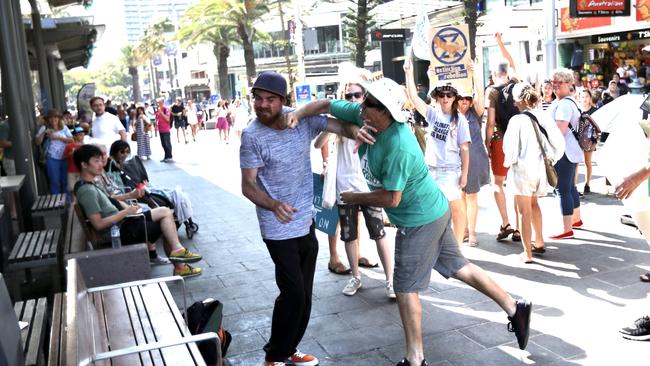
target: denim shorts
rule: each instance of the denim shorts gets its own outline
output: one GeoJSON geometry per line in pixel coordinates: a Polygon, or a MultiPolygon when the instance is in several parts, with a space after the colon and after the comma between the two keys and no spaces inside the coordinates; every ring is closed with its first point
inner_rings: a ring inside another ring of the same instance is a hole
{"type": "Polygon", "coordinates": [[[358,237],[358,224],[359,210],[363,213],[366,225],[371,240],[377,240],[383,238],[385,235],[383,220],[383,213],[381,208],[361,205],[338,205],[339,215],[339,221],[341,229],[340,234],[342,241],[346,242],[355,241],[358,237]]]}
{"type": "Polygon", "coordinates": [[[405,228],[399,226],[395,239],[394,291],[398,293],[408,293],[419,292],[426,289],[429,285],[432,268],[446,278],[451,277],[469,262],[462,254],[454,237],[451,227],[451,215],[448,210],[443,216],[431,223],[422,226],[405,228]]]}
{"type": "Polygon", "coordinates": [[[429,167],[429,172],[432,177],[449,202],[451,202],[460,199],[462,196],[462,191],[459,185],[461,175],[461,171],[454,169],[438,169],[434,167],[429,167]]]}

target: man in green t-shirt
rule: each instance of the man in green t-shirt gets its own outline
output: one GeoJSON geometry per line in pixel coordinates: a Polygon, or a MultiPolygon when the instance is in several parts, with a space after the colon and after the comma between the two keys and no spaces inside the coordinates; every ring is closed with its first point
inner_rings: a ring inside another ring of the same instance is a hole
{"type": "Polygon", "coordinates": [[[74,192],[78,202],[94,230],[105,240],[110,242],[110,230],[113,225],[119,226],[121,243],[125,245],[147,242],[148,246],[162,236],[164,245],[170,261],[174,264],[173,274],[187,278],[200,275],[203,270],[188,265],[202,259],[201,255],[192,252],[182,246],[178,237],[177,230],[173,217],[172,211],[165,207],[158,207],[141,213],[144,215],[133,216],[140,213],[141,209],[136,205],[127,205],[121,201],[112,200],[105,191],[95,184],[95,178],[103,173],[104,167],[101,149],[94,145],[89,144],[80,146],[73,154],[73,160],[80,172],[80,179],[75,186],[74,192]],[[146,221],[145,230],[143,230],[143,216],[146,221]]]}
{"type": "Polygon", "coordinates": [[[415,137],[406,122],[402,107],[406,98],[403,88],[390,79],[383,78],[377,81],[364,83],[367,94],[363,103],[324,100],[314,101],[300,108],[289,119],[290,125],[295,125],[299,119],[316,114],[329,113],[339,119],[362,127],[357,140],[371,140],[373,144],[361,144],[358,151],[363,173],[371,192],[343,192],[339,198],[347,204],[358,204],[385,208],[390,221],[398,227],[395,239],[395,262],[394,285],[406,340],[406,356],[397,366],[428,365],[424,359],[421,324],[421,305],[418,293],[428,287],[432,267],[447,278],[453,276],[480,291],[494,300],[506,311],[521,349],[525,348],[527,344],[532,306],[528,301],[514,299],[500,287],[479,267],[468,262],[460,252],[451,228],[448,202],[428,172],[424,157],[415,137]]]}

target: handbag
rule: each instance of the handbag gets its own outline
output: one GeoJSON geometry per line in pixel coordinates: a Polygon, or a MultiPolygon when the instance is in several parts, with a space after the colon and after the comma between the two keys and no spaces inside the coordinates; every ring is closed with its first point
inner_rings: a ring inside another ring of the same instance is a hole
{"type": "Polygon", "coordinates": [[[137,141],[137,139],[136,132],[133,132],[131,135],[131,141],[135,141],[133,142],[137,141]]]}
{"type": "Polygon", "coordinates": [[[546,174],[548,183],[553,187],[557,187],[558,181],[557,171],[554,167],[552,160],[547,158],[545,150],[541,140],[539,128],[539,122],[533,114],[529,112],[524,112],[531,120],[533,123],[533,127],[535,131],[536,136],[542,155],[544,161],[546,174]]]}

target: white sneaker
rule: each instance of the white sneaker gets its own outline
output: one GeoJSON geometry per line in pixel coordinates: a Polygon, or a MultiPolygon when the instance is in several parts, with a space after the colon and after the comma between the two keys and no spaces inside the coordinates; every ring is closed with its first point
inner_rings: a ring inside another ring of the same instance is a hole
{"type": "Polygon", "coordinates": [[[386,284],[386,291],[387,297],[391,299],[395,299],[396,297],[395,292],[393,288],[393,286],[391,282],[387,281],[386,284]]]}
{"type": "Polygon", "coordinates": [[[342,291],[342,293],[348,296],[352,296],[356,293],[358,289],[362,287],[361,280],[360,278],[357,278],[353,276],[348,282],[342,291]]]}

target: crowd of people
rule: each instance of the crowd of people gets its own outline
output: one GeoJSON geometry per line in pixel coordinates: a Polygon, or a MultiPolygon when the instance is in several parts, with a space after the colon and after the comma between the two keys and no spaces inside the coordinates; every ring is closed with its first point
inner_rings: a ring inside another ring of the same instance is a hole
{"type": "MultiPolygon", "coordinates": [[[[620,77],[615,75],[609,92],[582,86],[572,69],[554,69],[549,79],[532,84],[518,79],[513,61],[498,34],[496,38],[504,59],[493,67],[490,85],[485,89],[472,64],[467,68],[474,90],[463,90],[453,82],[435,82],[430,72],[431,93],[415,81],[412,61],[405,59],[406,86],[401,86],[386,78],[372,78],[363,69],[341,81],[340,100],[319,99],[292,111],[282,107],[287,99],[286,80],[272,71],[260,74],[252,89],[256,117],[243,132],[240,153],[243,194],[256,205],[261,234],[276,268],[276,280],[280,293],[275,303],[270,337],[264,348],[266,366],[317,365],[317,357],[297,350],[309,320],[317,246],[311,209],[312,192],[309,143],[315,139],[314,147],[323,149],[323,175],[335,182],[340,232],[350,267],[345,269],[336,251],[336,237],[330,237],[329,271],[350,276],[341,293],[352,296],[362,289],[358,218],[363,214],[370,239],[375,240],[386,279],[386,296],[396,299],[405,333],[406,353],[399,365],[427,365],[422,344],[422,311],[418,293],[428,286],[432,268],[444,276],[457,278],[494,300],[506,313],[521,350],[527,345],[532,304],[528,300],[512,298],[481,269],[463,257],[461,245],[478,246],[476,224],[478,217],[477,192],[492,181],[501,224],[495,239],[522,242],[521,262],[534,263],[534,256],[546,253],[545,241],[574,238],[583,226],[579,197],[590,192],[592,148],[581,145],[578,129],[585,117],[621,94],[620,77]],[[538,198],[552,189],[557,197],[560,209],[554,219],[563,225],[561,233],[545,234],[538,198]],[[394,240],[386,240],[383,211],[397,230],[394,240]],[[578,165],[586,164],[584,192],[577,192],[578,165]],[[515,218],[508,217],[507,198],[514,198],[515,218]]],[[[650,317],[645,316],[620,331],[626,339],[644,340],[650,338],[650,317]]],[[[618,188],[619,198],[642,178],[635,176],[618,188]]],[[[636,175],[647,177],[647,169],[636,175]]]]}

